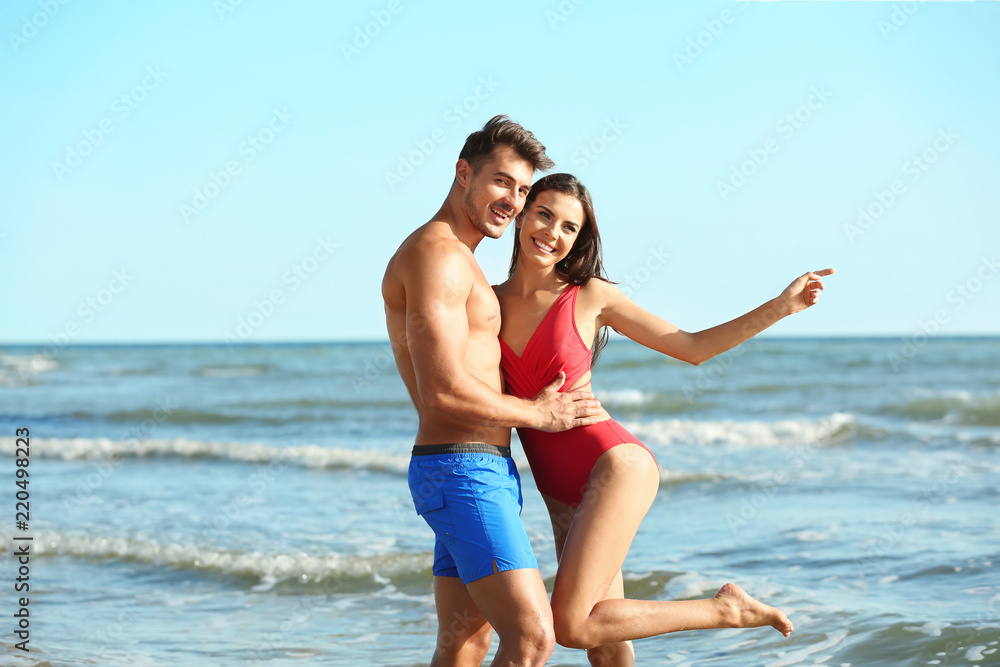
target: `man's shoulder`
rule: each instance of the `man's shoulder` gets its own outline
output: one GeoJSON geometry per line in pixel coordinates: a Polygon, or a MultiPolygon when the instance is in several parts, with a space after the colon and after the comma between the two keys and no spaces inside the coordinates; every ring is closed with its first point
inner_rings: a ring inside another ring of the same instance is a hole
{"type": "Polygon", "coordinates": [[[473,274],[471,261],[475,260],[469,248],[454,235],[446,224],[431,221],[414,231],[400,246],[390,260],[384,281],[395,280],[406,282],[414,279],[419,281],[423,278],[435,279],[447,276],[449,282],[471,280],[473,274]]]}
{"type": "Polygon", "coordinates": [[[444,267],[461,268],[469,265],[472,254],[468,247],[455,236],[447,225],[431,221],[414,231],[401,245],[391,260],[405,267],[415,265],[422,267],[430,262],[444,267]]]}

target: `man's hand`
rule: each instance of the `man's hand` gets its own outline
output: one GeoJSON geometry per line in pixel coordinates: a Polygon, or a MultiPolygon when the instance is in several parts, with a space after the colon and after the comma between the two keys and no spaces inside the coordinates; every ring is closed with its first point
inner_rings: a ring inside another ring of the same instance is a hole
{"type": "Polygon", "coordinates": [[[817,303],[820,292],[824,287],[821,278],[835,273],[833,267],[823,270],[807,273],[794,280],[782,293],[778,298],[787,309],[789,315],[800,312],[817,303]]]}
{"type": "Polygon", "coordinates": [[[602,407],[590,391],[558,392],[565,381],[565,372],[560,372],[553,381],[540,392],[531,402],[540,413],[540,423],[534,427],[540,430],[550,432],[564,431],[579,426],[591,425],[600,421],[599,417],[604,413],[602,407]]]}

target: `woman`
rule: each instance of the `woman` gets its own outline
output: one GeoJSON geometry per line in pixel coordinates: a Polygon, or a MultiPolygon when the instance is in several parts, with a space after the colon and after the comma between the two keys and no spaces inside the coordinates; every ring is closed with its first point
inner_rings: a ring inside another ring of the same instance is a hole
{"type": "MultiPolygon", "coordinates": [[[[781,611],[757,602],[734,584],[726,584],[713,599],[689,601],[645,601],[624,599],[621,566],[641,521],[653,502],[661,478],[652,452],[605,413],[603,422],[562,433],[517,429],[552,522],[559,565],[551,600],[557,641],[566,647],[587,648],[592,665],[634,665],[631,640],[680,630],[771,625],[787,638],[794,626],[781,611]]],[[[516,224],[516,238],[508,281],[496,287],[502,311],[501,345],[503,370],[509,393],[531,399],[561,371],[567,375],[561,391],[588,389],[591,367],[607,337],[600,332],[608,326],[644,346],[697,365],[741,343],[783,317],[814,305],[823,286],[820,279],[834,270],[810,272],[796,279],[778,298],[730,322],[698,333],[687,333],[638,307],[607,281],[603,273],[600,238],[589,192],[575,177],[567,174],[553,174],[540,179],[532,188],[516,224]]]]}

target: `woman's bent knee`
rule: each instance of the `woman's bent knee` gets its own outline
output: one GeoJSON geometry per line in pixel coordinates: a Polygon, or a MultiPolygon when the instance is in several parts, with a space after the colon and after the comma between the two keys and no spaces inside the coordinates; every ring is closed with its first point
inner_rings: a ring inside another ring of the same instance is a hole
{"type": "Polygon", "coordinates": [[[554,619],[555,642],[566,648],[583,649],[588,649],[596,646],[588,631],[588,625],[585,618],[580,618],[576,616],[565,614],[555,614],[554,619]]]}

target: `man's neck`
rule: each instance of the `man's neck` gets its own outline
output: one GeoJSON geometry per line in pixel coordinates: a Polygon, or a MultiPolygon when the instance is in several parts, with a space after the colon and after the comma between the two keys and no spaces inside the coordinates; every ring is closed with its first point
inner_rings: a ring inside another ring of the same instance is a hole
{"type": "Polygon", "coordinates": [[[480,242],[485,238],[484,234],[475,228],[465,212],[459,192],[453,188],[449,195],[433,219],[448,224],[457,239],[463,243],[474,253],[480,242]]]}

